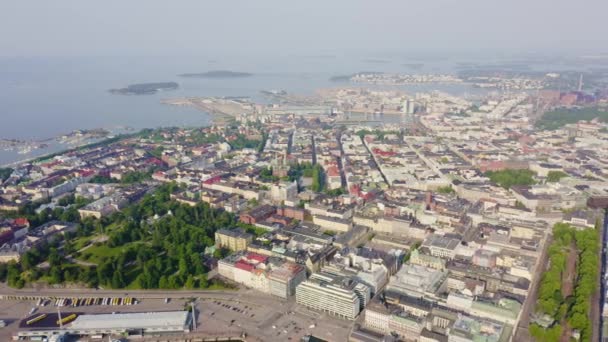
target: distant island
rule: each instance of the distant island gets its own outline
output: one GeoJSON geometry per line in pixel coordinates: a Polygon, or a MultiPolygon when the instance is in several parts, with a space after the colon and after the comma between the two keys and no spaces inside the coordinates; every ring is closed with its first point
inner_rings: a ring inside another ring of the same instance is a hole
{"type": "Polygon", "coordinates": [[[384,74],[384,72],[370,71],[362,71],[360,72],[348,75],[338,75],[330,77],[329,80],[332,82],[348,82],[352,80],[355,77],[359,75],[380,75],[384,74]]]}
{"type": "Polygon", "coordinates": [[[110,89],[109,92],[113,94],[126,95],[143,95],[154,94],[159,91],[164,90],[174,90],[179,87],[178,83],[174,82],[159,82],[155,83],[145,83],[128,85],[127,87],[123,88],[114,89],[110,89]]]}
{"type": "Polygon", "coordinates": [[[224,70],[214,70],[216,71],[211,71],[200,73],[187,73],[178,75],[179,77],[198,78],[241,78],[253,76],[253,74],[245,72],[239,72],[224,70]]]}

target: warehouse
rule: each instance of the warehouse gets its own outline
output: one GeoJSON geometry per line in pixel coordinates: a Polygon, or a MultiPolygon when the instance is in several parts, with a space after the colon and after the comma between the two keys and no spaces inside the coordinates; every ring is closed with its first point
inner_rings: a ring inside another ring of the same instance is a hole
{"type": "Polygon", "coordinates": [[[61,328],[44,324],[39,325],[35,324],[30,326],[25,330],[20,331],[17,336],[22,337],[43,336],[47,337],[60,334],[81,335],[119,334],[138,335],[172,333],[189,333],[192,321],[190,312],[186,311],[171,311],[165,312],[125,313],[107,314],[81,315],[61,328]]]}

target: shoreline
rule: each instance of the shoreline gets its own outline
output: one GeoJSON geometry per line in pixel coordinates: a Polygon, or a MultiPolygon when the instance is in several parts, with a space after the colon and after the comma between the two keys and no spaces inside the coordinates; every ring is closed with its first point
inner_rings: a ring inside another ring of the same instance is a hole
{"type": "Polygon", "coordinates": [[[11,168],[17,166],[21,164],[44,160],[55,156],[60,155],[81,149],[90,147],[101,146],[115,142],[127,137],[138,134],[141,130],[131,134],[122,134],[109,138],[102,139],[98,141],[79,144],[73,146],[69,148],[59,150],[59,151],[50,152],[13,162],[2,164],[0,164],[0,167],[5,168],[11,168]]]}

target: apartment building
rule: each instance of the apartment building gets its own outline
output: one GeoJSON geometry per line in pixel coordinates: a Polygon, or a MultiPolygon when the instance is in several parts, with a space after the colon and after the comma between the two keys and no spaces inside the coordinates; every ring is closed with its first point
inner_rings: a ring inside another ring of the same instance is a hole
{"type": "Polygon", "coordinates": [[[253,235],[245,232],[241,229],[221,229],[215,232],[215,239],[216,247],[221,248],[227,248],[233,251],[244,251],[253,239],[253,235]]]}
{"type": "Polygon", "coordinates": [[[222,276],[226,278],[262,292],[270,294],[285,299],[295,294],[296,288],[300,283],[306,279],[306,270],[304,266],[290,262],[285,261],[279,258],[274,258],[259,254],[250,252],[241,251],[218,261],[218,273],[222,276]]]}

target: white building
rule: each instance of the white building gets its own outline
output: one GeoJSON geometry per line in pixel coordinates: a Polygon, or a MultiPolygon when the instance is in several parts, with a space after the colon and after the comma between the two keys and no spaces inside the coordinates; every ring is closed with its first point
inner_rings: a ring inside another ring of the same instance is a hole
{"type": "Polygon", "coordinates": [[[354,320],[369,301],[371,297],[371,290],[368,286],[358,282],[351,278],[336,275],[321,271],[320,273],[315,273],[306,281],[297,286],[296,291],[296,302],[312,309],[326,312],[331,315],[350,320],[354,320]]]}

